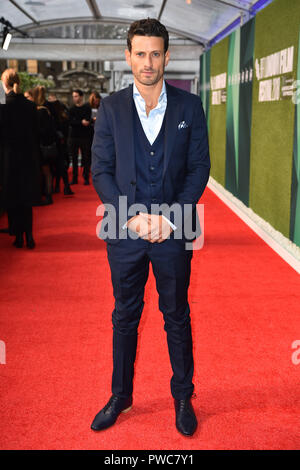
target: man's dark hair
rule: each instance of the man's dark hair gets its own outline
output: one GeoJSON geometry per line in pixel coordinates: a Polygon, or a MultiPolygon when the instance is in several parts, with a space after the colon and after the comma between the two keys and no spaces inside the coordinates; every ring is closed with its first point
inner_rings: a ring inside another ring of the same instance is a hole
{"type": "Polygon", "coordinates": [[[78,96],[83,96],[83,91],[80,89],[74,89],[72,93],[76,93],[80,95],[78,96]]]}
{"type": "Polygon", "coordinates": [[[167,30],[164,25],[160,23],[157,19],[151,18],[139,20],[131,24],[128,32],[127,39],[127,46],[130,53],[132,49],[131,41],[135,35],[144,36],[149,36],[162,37],[164,41],[164,52],[168,51],[169,41],[169,35],[167,30]]]}

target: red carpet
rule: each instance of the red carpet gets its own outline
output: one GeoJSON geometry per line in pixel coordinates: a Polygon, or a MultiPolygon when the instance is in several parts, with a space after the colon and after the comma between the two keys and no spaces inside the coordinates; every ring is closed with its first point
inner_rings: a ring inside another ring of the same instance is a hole
{"type": "MultiPolygon", "coordinates": [[[[90,430],[91,421],[110,396],[112,357],[112,337],[111,316],[113,300],[105,243],[96,237],[96,208],[99,202],[93,188],[83,186],[82,181],[74,187],[75,196],[54,195],[54,205],[34,208],[34,234],[37,245],[36,250],[18,249],[12,246],[13,237],[0,233],[1,267],[1,294],[0,339],[6,343],[6,364],[0,364],[0,449],[165,449],[300,449],[299,413],[300,409],[299,377],[300,366],[292,363],[292,342],[300,338],[300,276],[276,254],[207,188],[201,202],[205,202],[205,243],[203,249],[194,253],[190,293],[195,362],[195,390],[197,397],[193,402],[200,425],[193,438],[185,438],[176,431],[173,404],[169,384],[171,373],[162,316],[158,309],[158,298],[152,273],[147,284],[145,306],[141,323],[134,389],[134,406],[130,412],[121,416],[114,427],[99,433],[90,430]]],[[[6,226],[6,218],[1,218],[1,227],[6,226]]]]}

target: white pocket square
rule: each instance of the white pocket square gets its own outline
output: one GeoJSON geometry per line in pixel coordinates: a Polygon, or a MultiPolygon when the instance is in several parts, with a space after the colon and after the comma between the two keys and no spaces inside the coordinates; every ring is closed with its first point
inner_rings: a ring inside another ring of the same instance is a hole
{"type": "Polygon", "coordinates": [[[188,126],[188,125],[185,121],[181,121],[178,125],[178,126],[179,131],[181,129],[187,128],[188,126]]]}

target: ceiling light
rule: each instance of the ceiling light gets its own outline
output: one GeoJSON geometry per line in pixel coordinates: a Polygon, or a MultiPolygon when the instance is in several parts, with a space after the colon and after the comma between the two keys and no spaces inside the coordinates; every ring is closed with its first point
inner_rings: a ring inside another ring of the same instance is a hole
{"type": "Polygon", "coordinates": [[[29,0],[25,2],[25,5],[34,6],[45,6],[45,3],[40,1],[29,0]]]}
{"type": "Polygon", "coordinates": [[[144,9],[153,8],[154,6],[154,5],[143,3],[139,4],[134,5],[134,8],[140,9],[144,9]]]}
{"type": "Polygon", "coordinates": [[[8,30],[9,29],[5,28],[3,34],[2,49],[6,51],[8,50],[9,45],[12,38],[12,34],[8,32],[8,30]]]}

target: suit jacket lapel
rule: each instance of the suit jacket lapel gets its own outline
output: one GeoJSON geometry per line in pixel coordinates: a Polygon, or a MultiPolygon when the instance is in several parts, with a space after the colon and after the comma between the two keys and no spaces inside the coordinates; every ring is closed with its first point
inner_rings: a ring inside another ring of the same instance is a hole
{"type": "Polygon", "coordinates": [[[177,128],[179,121],[179,115],[180,105],[179,96],[176,92],[176,88],[172,87],[166,83],[167,97],[166,119],[165,126],[164,154],[164,159],[163,178],[169,163],[170,158],[176,138],[176,134],[177,128]]]}
{"type": "Polygon", "coordinates": [[[133,99],[133,85],[131,85],[125,90],[124,99],[120,103],[119,113],[120,123],[120,127],[122,124],[121,134],[123,143],[122,145],[124,149],[126,148],[127,157],[128,159],[127,163],[129,171],[130,180],[135,180],[136,175],[135,160],[134,136],[133,121],[133,108],[134,104],[133,99]]]}

